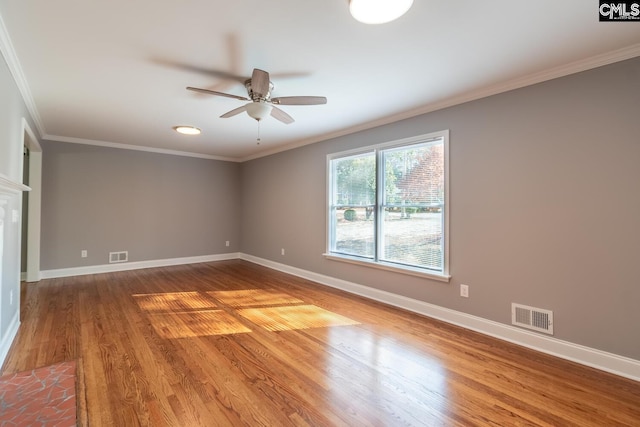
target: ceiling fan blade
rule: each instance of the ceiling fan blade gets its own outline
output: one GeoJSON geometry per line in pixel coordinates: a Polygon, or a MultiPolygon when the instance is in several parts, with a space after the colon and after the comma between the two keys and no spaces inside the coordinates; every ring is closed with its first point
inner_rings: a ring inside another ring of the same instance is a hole
{"type": "Polygon", "coordinates": [[[226,97],[245,101],[250,101],[248,98],[231,94],[229,94],[221,92],[214,91],[206,89],[192,87],[188,87],[185,89],[189,90],[202,93],[213,95],[226,97]]]}
{"type": "Polygon", "coordinates": [[[254,69],[252,74],[251,83],[251,88],[254,94],[255,95],[262,99],[266,98],[270,90],[270,80],[269,73],[265,71],[258,69],[254,69]]]}
{"type": "Polygon", "coordinates": [[[246,105],[242,105],[244,106],[239,107],[228,112],[220,116],[220,118],[228,118],[239,114],[246,111],[246,105]]]}
{"type": "Polygon", "coordinates": [[[160,65],[196,73],[201,74],[211,75],[218,78],[228,80],[235,81],[242,84],[246,81],[248,77],[226,71],[207,68],[194,65],[180,63],[160,58],[151,58],[150,61],[160,65]]]}
{"type": "Polygon", "coordinates": [[[290,124],[294,122],[294,119],[288,114],[282,110],[274,106],[272,106],[271,112],[271,116],[285,124],[290,124]]]}
{"type": "Polygon", "coordinates": [[[247,77],[239,75],[233,73],[220,70],[211,69],[200,67],[187,65],[183,65],[181,68],[185,69],[185,70],[197,72],[202,74],[206,74],[222,79],[228,80],[235,81],[242,84],[246,81],[247,77]]]}
{"type": "Polygon", "coordinates": [[[284,105],[318,105],[327,103],[327,97],[311,96],[291,96],[289,97],[282,97],[272,98],[271,101],[273,104],[284,105]]]}
{"type": "Polygon", "coordinates": [[[289,79],[307,77],[311,75],[311,73],[309,72],[281,72],[279,73],[270,73],[270,78],[279,79],[285,79],[285,78],[289,79]]]}

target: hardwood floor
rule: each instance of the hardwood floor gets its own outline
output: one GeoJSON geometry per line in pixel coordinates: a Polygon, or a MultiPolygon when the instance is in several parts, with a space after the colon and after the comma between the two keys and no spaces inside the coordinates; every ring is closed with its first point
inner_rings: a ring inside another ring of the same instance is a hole
{"type": "Polygon", "coordinates": [[[76,359],[83,372],[88,426],[377,426],[415,425],[426,426],[640,426],[640,383],[574,364],[427,318],[357,297],[243,261],[238,260],[47,280],[25,287],[22,325],[4,366],[4,374],[76,359]]]}

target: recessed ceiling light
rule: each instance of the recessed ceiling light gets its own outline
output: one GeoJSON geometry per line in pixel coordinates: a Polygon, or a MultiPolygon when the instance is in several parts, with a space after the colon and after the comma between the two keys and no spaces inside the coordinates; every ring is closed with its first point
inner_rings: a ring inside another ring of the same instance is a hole
{"type": "Polygon", "coordinates": [[[176,131],[176,132],[187,135],[197,135],[201,134],[201,130],[198,128],[191,126],[176,126],[172,128],[176,131]]]}
{"type": "Polygon", "coordinates": [[[380,24],[392,21],[400,17],[406,13],[412,5],[413,0],[350,0],[349,3],[350,12],[355,19],[366,24],[380,24]]]}

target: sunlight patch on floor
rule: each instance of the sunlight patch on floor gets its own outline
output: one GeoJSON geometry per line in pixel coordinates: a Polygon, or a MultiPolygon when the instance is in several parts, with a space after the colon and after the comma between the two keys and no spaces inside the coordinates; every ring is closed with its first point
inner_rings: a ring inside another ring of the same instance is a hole
{"type": "Polygon", "coordinates": [[[137,304],[148,316],[151,324],[158,334],[164,338],[171,339],[243,333],[252,332],[246,321],[271,332],[336,326],[357,325],[356,321],[316,306],[283,292],[269,289],[241,289],[239,290],[199,292],[175,292],[132,295],[137,304]]]}
{"type": "Polygon", "coordinates": [[[170,311],[194,309],[209,309],[216,308],[216,304],[200,292],[171,292],[169,293],[139,294],[132,295],[139,307],[144,311],[156,312],[159,311],[170,311]]]}
{"type": "Polygon", "coordinates": [[[270,306],[292,304],[304,304],[304,301],[289,295],[285,293],[274,290],[248,289],[247,290],[217,291],[208,292],[206,293],[219,301],[235,308],[242,307],[270,306]]]}
{"type": "Polygon", "coordinates": [[[239,314],[259,326],[270,331],[278,331],[293,330],[334,326],[356,325],[360,323],[348,318],[323,309],[313,305],[299,305],[295,306],[274,307],[266,308],[251,308],[238,310],[239,314]]]}
{"type": "Polygon", "coordinates": [[[235,334],[253,332],[248,327],[244,325],[237,319],[230,314],[220,310],[204,310],[200,311],[177,312],[150,314],[149,317],[154,328],[163,338],[170,339],[235,334]]]}

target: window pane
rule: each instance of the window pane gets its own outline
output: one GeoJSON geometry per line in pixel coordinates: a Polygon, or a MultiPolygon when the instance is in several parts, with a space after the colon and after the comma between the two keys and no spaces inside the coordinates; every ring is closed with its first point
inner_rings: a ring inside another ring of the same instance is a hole
{"type": "Polygon", "coordinates": [[[380,259],[386,261],[443,271],[443,218],[442,214],[444,201],[444,153],[442,141],[387,150],[383,152],[384,180],[382,239],[380,259]]]}
{"type": "Polygon", "coordinates": [[[428,209],[411,207],[403,208],[384,208],[382,229],[383,229],[382,241],[383,239],[381,260],[396,263],[442,271],[443,267],[443,259],[442,208],[432,208],[428,209]]]}
{"type": "Polygon", "coordinates": [[[375,257],[375,224],[373,212],[376,194],[376,166],[375,154],[372,152],[364,154],[331,160],[332,180],[332,216],[331,220],[333,228],[332,251],[357,256],[371,258],[375,257]]]}
{"type": "Polygon", "coordinates": [[[376,178],[376,173],[375,156],[373,152],[368,154],[348,157],[332,160],[332,168],[334,176],[333,201],[333,205],[342,206],[363,206],[375,204],[376,178]]]}
{"type": "Polygon", "coordinates": [[[385,182],[384,205],[399,204],[418,204],[422,206],[439,205],[444,204],[444,147],[441,141],[436,144],[431,143],[393,149],[384,152],[384,163],[385,167],[384,176],[385,182]]]}
{"type": "Polygon", "coordinates": [[[356,207],[358,208],[334,209],[335,239],[335,245],[333,251],[345,254],[369,258],[373,258],[375,253],[375,225],[373,207],[356,207]]]}

